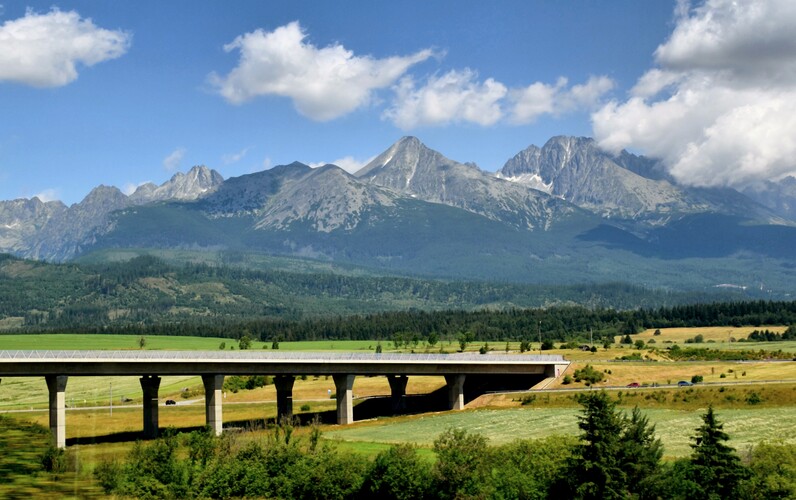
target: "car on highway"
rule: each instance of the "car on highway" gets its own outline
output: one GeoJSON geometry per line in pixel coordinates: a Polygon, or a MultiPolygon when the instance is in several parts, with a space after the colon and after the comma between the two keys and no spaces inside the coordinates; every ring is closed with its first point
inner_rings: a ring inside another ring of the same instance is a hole
{"type": "Polygon", "coordinates": [[[677,385],[681,387],[690,386],[694,385],[694,384],[688,381],[680,380],[677,385]]]}
{"type": "Polygon", "coordinates": [[[640,387],[640,384],[637,382],[633,382],[629,384],[628,383],[627,388],[636,388],[640,387]]]}
{"type": "Polygon", "coordinates": [[[169,406],[174,405],[176,405],[176,401],[169,399],[165,401],[165,405],[169,406]]]}

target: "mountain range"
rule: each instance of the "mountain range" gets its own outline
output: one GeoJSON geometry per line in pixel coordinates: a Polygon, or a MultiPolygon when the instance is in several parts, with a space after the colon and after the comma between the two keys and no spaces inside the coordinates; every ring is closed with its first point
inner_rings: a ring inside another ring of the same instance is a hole
{"type": "Polygon", "coordinates": [[[724,286],[762,290],[785,296],[792,292],[796,265],[796,181],[793,177],[743,190],[695,188],[678,184],[659,161],[625,152],[614,154],[601,150],[592,138],[554,137],[541,147],[531,146],[512,157],[495,173],[480,170],[476,165],[451,160],[412,137],[403,137],[353,175],[332,164],[317,168],[295,163],[225,180],[219,173],[204,166],[193,167],[187,174],[178,173],[162,185],[144,184],[128,196],[115,187],[99,186],[73,206],[33,198],[0,202],[0,251],[21,257],[58,262],[105,257],[135,249],[193,250],[214,253],[267,254],[355,265],[379,273],[397,273],[440,278],[538,283],[594,283],[624,281],[657,288],[688,289],[724,286]]]}

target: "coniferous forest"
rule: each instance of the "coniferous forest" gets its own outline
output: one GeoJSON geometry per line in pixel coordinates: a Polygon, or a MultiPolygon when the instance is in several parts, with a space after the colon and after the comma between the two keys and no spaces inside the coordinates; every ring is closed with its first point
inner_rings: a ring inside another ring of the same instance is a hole
{"type": "Polygon", "coordinates": [[[0,256],[0,324],[6,332],[39,333],[43,332],[112,333],[207,336],[238,338],[245,335],[264,341],[283,340],[360,339],[412,341],[454,340],[462,336],[486,341],[538,339],[568,341],[586,337],[591,331],[595,339],[608,339],[649,328],[732,325],[796,325],[796,301],[751,300],[748,296],[650,290],[627,284],[568,286],[523,285],[480,282],[453,282],[396,277],[266,271],[200,264],[171,264],[147,255],[120,263],[54,265],[0,256]]]}

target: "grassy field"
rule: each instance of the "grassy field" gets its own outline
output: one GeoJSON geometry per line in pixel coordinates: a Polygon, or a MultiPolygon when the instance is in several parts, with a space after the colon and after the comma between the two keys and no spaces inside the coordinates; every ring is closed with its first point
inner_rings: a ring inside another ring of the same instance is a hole
{"type": "MultiPolygon", "coordinates": [[[[424,446],[430,446],[439,434],[449,428],[463,428],[473,432],[478,432],[489,438],[491,444],[502,444],[518,438],[533,439],[557,434],[578,435],[577,418],[580,413],[576,408],[517,408],[504,410],[484,409],[426,416],[398,421],[385,425],[379,422],[345,429],[328,431],[325,435],[327,439],[351,442],[361,442],[366,449],[376,443],[390,443],[409,442],[424,446]]],[[[789,443],[796,443],[796,438],[792,431],[796,426],[796,411],[791,407],[763,409],[729,409],[718,411],[718,417],[724,424],[724,430],[732,437],[730,444],[741,452],[763,440],[781,439],[789,443]]],[[[666,458],[686,456],[691,452],[690,437],[701,423],[700,416],[703,411],[660,409],[645,409],[645,413],[656,427],[656,435],[664,442],[666,458]]]]}
{"type": "MultiPolygon", "coordinates": [[[[727,327],[672,328],[664,328],[660,329],[661,335],[654,335],[655,329],[648,329],[632,337],[635,339],[641,339],[646,342],[654,338],[658,343],[668,340],[678,343],[683,343],[687,340],[701,334],[705,341],[725,342],[729,343],[731,338],[738,340],[747,338],[755,330],[768,330],[777,333],[783,333],[787,328],[786,326],[768,326],[754,327],[750,326],[738,327],[727,327]]],[[[617,343],[620,339],[621,338],[617,338],[617,343]]]]}

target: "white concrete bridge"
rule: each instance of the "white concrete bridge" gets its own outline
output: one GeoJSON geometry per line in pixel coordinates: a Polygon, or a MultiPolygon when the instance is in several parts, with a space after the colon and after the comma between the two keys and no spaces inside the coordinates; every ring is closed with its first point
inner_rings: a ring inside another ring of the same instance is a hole
{"type": "Polygon", "coordinates": [[[336,388],[337,424],[353,423],[353,384],[356,376],[388,376],[392,396],[397,408],[404,397],[408,376],[444,376],[447,384],[447,402],[450,409],[462,409],[464,405],[465,384],[475,385],[490,380],[520,379],[528,388],[545,379],[558,377],[570,363],[559,356],[486,354],[384,354],[238,351],[0,351],[0,377],[21,377],[44,376],[49,393],[50,428],[56,445],[64,448],[66,441],[65,392],[69,376],[139,376],[144,396],[143,409],[143,435],[148,438],[156,437],[158,432],[158,391],[162,375],[201,375],[205,391],[206,423],[219,435],[222,430],[222,388],[225,375],[273,375],[276,389],[278,418],[292,417],[292,390],[296,375],[332,375],[336,388]]]}

